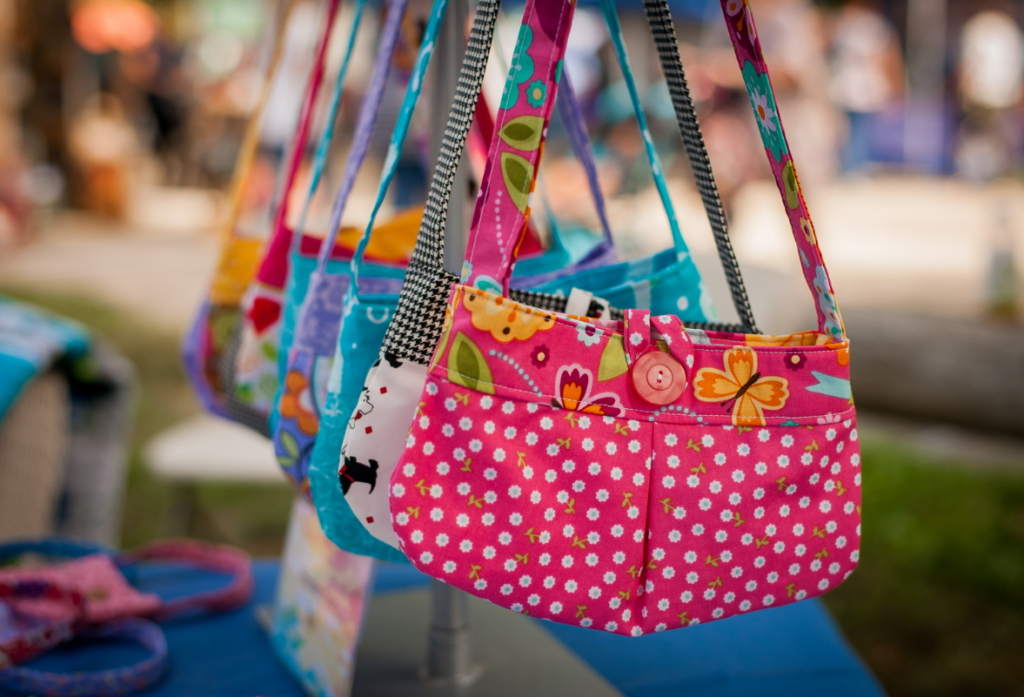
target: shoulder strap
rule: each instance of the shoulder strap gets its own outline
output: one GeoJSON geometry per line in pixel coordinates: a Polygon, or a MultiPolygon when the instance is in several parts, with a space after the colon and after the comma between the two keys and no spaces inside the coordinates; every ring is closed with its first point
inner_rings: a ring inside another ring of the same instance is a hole
{"type": "Polygon", "coordinates": [[[758,330],[728,231],[728,223],[712,170],[709,157],[691,98],[680,55],[669,7],[665,0],[644,0],[644,7],[674,108],[678,125],[691,166],[694,178],[709,222],[735,307],[744,333],[757,334],[758,330]]]}
{"type": "MultiPolygon", "coordinates": [[[[342,183],[333,203],[327,238],[322,246],[318,261],[319,271],[324,271],[341,226],[341,219],[360,169],[369,149],[373,130],[379,114],[392,61],[392,57],[400,35],[401,25],[409,0],[389,0],[387,4],[387,15],[380,39],[370,83],[361,108],[342,183]]],[[[360,245],[365,248],[361,240],[360,245]]]]}
{"type": "Polygon", "coordinates": [[[326,65],[326,54],[329,47],[338,9],[340,5],[340,0],[329,0],[322,33],[319,40],[298,123],[298,127],[292,141],[282,186],[274,218],[274,232],[280,230],[286,221],[291,191],[301,164],[313,119],[326,65]]]}
{"type": "Polygon", "coordinates": [[[397,306],[383,343],[382,352],[427,365],[441,333],[450,285],[455,278],[443,268],[444,230],[456,171],[463,152],[480,93],[498,14],[500,0],[480,0],[477,6],[449,118],[441,144],[440,152],[428,193],[423,216],[415,247],[409,263],[397,306]]]}
{"type": "Polygon", "coordinates": [[[560,88],[563,98],[558,100],[559,113],[566,130],[568,139],[584,170],[601,226],[604,242],[596,247],[578,263],[582,266],[592,259],[602,256],[608,247],[613,247],[613,240],[607,215],[605,200],[601,189],[592,145],[584,117],[567,71],[562,74],[562,84],[560,88]]]}
{"type": "Polygon", "coordinates": [[[21,666],[16,666],[0,670],[0,690],[29,695],[59,695],[63,697],[98,695],[106,697],[131,694],[156,684],[165,674],[169,663],[167,641],[160,627],[150,621],[137,618],[126,618],[84,630],[77,635],[87,640],[131,642],[140,645],[149,655],[134,664],[117,668],[70,672],[54,672],[21,666]]]}
{"type": "Polygon", "coordinates": [[[386,197],[387,192],[396,172],[415,108],[421,93],[428,66],[434,51],[442,22],[447,11],[448,0],[435,0],[423,36],[418,54],[390,141],[373,209],[356,249],[351,264],[352,272],[355,279],[354,289],[358,294],[358,281],[366,250],[377,217],[386,197]]]}
{"type": "Polygon", "coordinates": [[[276,27],[274,34],[272,51],[267,66],[259,98],[249,118],[233,173],[230,197],[230,210],[224,221],[223,238],[228,239],[234,236],[236,225],[241,212],[242,202],[258,149],[262,117],[272,89],[274,79],[283,53],[286,31],[290,18],[298,0],[288,0],[280,17],[276,18],[276,27]]]}
{"type": "Polygon", "coordinates": [[[462,274],[463,282],[507,296],[509,279],[520,239],[529,215],[529,197],[534,187],[546,132],[556,97],[564,52],[576,3],[563,0],[544,2],[529,0],[525,9],[509,72],[505,84],[483,178],[474,211],[462,274]]]}
{"type": "Polygon", "coordinates": [[[655,148],[626,51],[625,44],[614,0],[601,0],[600,5],[607,24],[612,42],[634,110],[658,194],[667,217],[677,255],[688,253],[688,248],[680,230],[678,219],[665,182],[663,169],[655,148]]]}
{"type": "MultiPolygon", "coordinates": [[[[604,258],[608,250],[614,248],[614,242],[607,217],[605,199],[600,187],[594,154],[586,123],[567,70],[561,73],[560,97],[556,103],[564,126],[569,144],[584,170],[602,229],[603,241],[575,265],[582,268],[592,260],[604,258]]],[[[497,65],[504,73],[508,73],[508,66],[505,60],[500,34],[495,34],[497,65]]],[[[493,135],[493,119],[489,111],[485,111],[489,128],[480,130],[485,142],[484,147],[489,148],[493,135]]],[[[550,215],[552,232],[552,248],[564,246],[561,239],[557,221],[550,215]]],[[[482,96],[478,103],[478,119],[481,104],[487,110],[482,96]]]]}
{"type": "MultiPolygon", "coordinates": [[[[344,80],[348,69],[367,0],[356,0],[353,21],[346,45],[342,63],[338,71],[324,130],[314,158],[313,171],[308,192],[292,243],[294,249],[300,247],[309,210],[324,173],[337,122],[338,112],[343,91],[344,80]]],[[[320,267],[324,266],[334,246],[333,242],[329,245],[325,242],[321,247],[320,255],[324,260],[320,267]]]]}
{"type": "Polygon", "coordinates": [[[60,643],[70,640],[83,625],[85,616],[85,599],[80,592],[48,581],[22,579],[18,580],[0,580],[0,602],[24,599],[54,601],[70,607],[73,611],[67,619],[44,621],[23,631],[18,631],[0,641],[0,676],[11,666],[26,662],[44,653],[60,643]]]}
{"type": "Polygon", "coordinates": [[[329,0],[322,32],[317,45],[313,66],[308,80],[297,129],[289,148],[282,181],[275,193],[275,205],[270,239],[266,247],[256,275],[257,281],[278,289],[285,287],[289,269],[288,254],[292,244],[292,235],[297,234],[285,227],[290,194],[303,158],[320,88],[323,81],[326,54],[334,26],[340,0],[329,0]]]}
{"type": "Polygon", "coordinates": [[[846,341],[845,329],[836,303],[833,289],[804,199],[781,119],[748,0],[720,0],[724,16],[769,163],[781,194],[800,257],[801,266],[805,280],[815,299],[819,331],[837,341],[846,341]]]}

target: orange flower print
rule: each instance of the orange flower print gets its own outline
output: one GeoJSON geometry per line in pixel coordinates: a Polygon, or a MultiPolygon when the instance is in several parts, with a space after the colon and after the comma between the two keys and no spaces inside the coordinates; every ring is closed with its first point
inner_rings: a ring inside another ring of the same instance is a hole
{"type": "Polygon", "coordinates": [[[285,391],[280,400],[279,410],[282,417],[295,420],[301,432],[307,435],[316,435],[319,429],[319,419],[312,405],[312,396],[308,379],[301,372],[292,370],[288,373],[285,380],[285,391]]]}
{"type": "Polygon", "coordinates": [[[849,343],[833,343],[831,344],[825,344],[826,348],[835,350],[836,354],[837,364],[841,367],[846,367],[849,363],[849,343]]]}
{"type": "Polygon", "coordinates": [[[625,412],[617,395],[613,393],[590,394],[590,389],[594,382],[592,373],[578,364],[561,367],[556,376],[556,390],[561,399],[552,399],[552,405],[557,408],[604,416],[620,416],[625,412]]]}
{"type": "Polygon", "coordinates": [[[784,407],[789,396],[788,381],[783,377],[763,376],[759,371],[756,351],[745,347],[737,347],[726,352],[724,358],[724,370],[705,368],[699,370],[693,382],[695,398],[705,402],[721,402],[724,409],[732,411],[732,424],[745,426],[761,426],[766,424],[764,410],[778,410],[784,407]]]}
{"type": "Polygon", "coordinates": [[[528,340],[540,331],[546,331],[554,327],[554,315],[522,306],[503,297],[473,289],[465,289],[462,305],[471,313],[472,323],[476,329],[489,332],[495,340],[505,343],[528,340]]]}
{"type": "Polygon", "coordinates": [[[803,233],[808,243],[812,245],[817,245],[817,240],[812,223],[806,217],[801,217],[799,222],[801,230],[803,233]]]}

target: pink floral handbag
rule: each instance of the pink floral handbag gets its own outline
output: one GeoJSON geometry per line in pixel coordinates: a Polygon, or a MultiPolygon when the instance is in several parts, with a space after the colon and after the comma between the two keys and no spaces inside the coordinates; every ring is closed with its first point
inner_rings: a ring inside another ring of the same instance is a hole
{"type": "MultiPolygon", "coordinates": [[[[860,526],[860,462],[849,380],[847,340],[787,146],[748,4],[722,0],[730,33],[817,308],[818,329],[783,337],[689,327],[674,316],[627,310],[622,321],[587,319],[526,306],[507,299],[508,280],[528,209],[526,200],[511,193],[520,177],[532,178],[543,147],[501,137],[511,123],[547,124],[574,5],[570,0],[529,0],[520,37],[531,36],[532,45],[505,88],[533,90],[537,99],[520,99],[500,112],[471,233],[462,282],[451,287],[442,335],[401,458],[390,481],[390,509],[399,544],[415,566],[434,577],[519,613],[631,636],[704,622],[813,597],[843,582],[858,563],[860,526]]],[[[402,299],[428,296],[434,287],[411,270],[402,299]]],[[[664,0],[644,0],[648,14],[668,23],[664,0]]],[[[404,309],[400,304],[390,337],[401,336],[404,309]]],[[[657,42],[675,41],[671,30],[654,34],[657,42]]]]}

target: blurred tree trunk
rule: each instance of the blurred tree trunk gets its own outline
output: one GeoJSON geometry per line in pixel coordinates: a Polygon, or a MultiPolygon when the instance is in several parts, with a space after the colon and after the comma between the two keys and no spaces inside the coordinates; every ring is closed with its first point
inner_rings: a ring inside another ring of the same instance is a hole
{"type": "Polygon", "coordinates": [[[1024,325],[1019,323],[930,317],[852,309],[844,312],[844,320],[851,338],[851,375],[852,389],[857,406],[1024,435],[1024,410],[1021,406],[1020,392],[1024,384],[1024,325]]]}

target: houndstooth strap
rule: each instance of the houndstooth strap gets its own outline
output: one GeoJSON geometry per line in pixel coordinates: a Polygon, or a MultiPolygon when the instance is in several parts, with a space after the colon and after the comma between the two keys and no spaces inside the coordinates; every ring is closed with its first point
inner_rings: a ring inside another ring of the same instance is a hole
{"type": "Polygon", "coordinates": [[[644,0],[644,5],[671,97],[678,124],[716,244],[740,323],[746,333],[758,334],[749,300],[728,232],[728,224],[712,170],[709,158],[696,116],[682,64],[669,8],[666,0],[644,0]]]}
{"type": "Polygon", "coordinates": [[[414,251],[410,261],[396,311],[384,340],[382,351],[427,365],[441,334],[451,284],[460,280],[443,269],[444,230],[456,172],[462,155],[482,84],[499,10],[500,0],[481,0],[477,7],[456,89],[455,98],[443,138],[414,251]]]}
{"type": "MultiPolygon", "coordinates": [[[[478,4],[457,86],[451,113],[445,131],[414,251],[408,268],[396,311],[384,340],[382,352],[427,365],[442,333],[446,306],[452,285],[459,282],[459,278],[443,269],[444,231],[456,173],[466,141],[482,84],[501,0],[481,0],[478,4]]],[[[713,230],[741,323],[737,325],[718,323],[686,323],[688,327],[708,330],[756,333],[755,327],[740,273],[728,236],[727,224],[687,87],[666,0],[645,0],[649,19],[670,88],[680,127],[713,230]]],[[[564,312],[567,298],[544,293],[512,290],[511,300],[549,311],[564,312]]],[[[612,319],[622,319],[621,310],[612,310],[612,319]]],[[[598,312],[597,303],[591,307],[591,314],[598,312]]]]}

